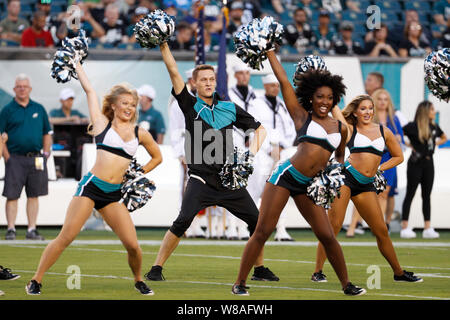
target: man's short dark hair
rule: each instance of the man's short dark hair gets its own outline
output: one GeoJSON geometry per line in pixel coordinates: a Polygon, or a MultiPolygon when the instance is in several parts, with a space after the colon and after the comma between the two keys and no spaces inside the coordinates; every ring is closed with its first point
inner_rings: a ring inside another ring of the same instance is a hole
{"type": "Polygon", "coordinates": [[[204,70],[213,70],[211,71],[215,72],[214,67],[210,65],[204,64],[196,66],[192,73],[192,79],[195,80],[197,79],[198,72],[204,70]]]}
{"type": "Polygon", "coordinates": [[[371,72],[367,75],[371,75],[377,78],[377,79],[380,83],[382,88],[384,84],[384,77],[381,73],[377,72],[371,72]]]}

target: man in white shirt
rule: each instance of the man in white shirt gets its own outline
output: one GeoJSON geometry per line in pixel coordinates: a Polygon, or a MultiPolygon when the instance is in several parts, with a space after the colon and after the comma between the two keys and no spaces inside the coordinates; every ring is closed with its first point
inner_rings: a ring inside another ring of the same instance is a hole
{"type": "MultiPolygon", "coordinates": [[[[249,85],[251,75],[250,74],[250,68],[241,61],[233,66],[234,76],[236,80],[236,84],[229,89],[228,93],[230,100],[247,112],[250,104],[256,97],[253,87],[249,85]]],[[[246,240],[250,237],[246,224],[242,221],[227,211],[226,210],[227,218],[226,238],[230,240],[246,240]]],[[[234,128],[233,137],[234,145],[243,150],[247,149],[245,133],[241,129],[234,128]]]]}
{"type": "MultiPolygon", "coordinates": [[[[278,95],[280,91],[279,83],[273,74],[268,74],[262,78],[265,93],[252,101],[247,111],[256,118],[267,129],[267,137],[261,147],[260,152],[255,157],[253,174],[249,177],[247,189],[257,205],[259,203],[266,181],[270,175],[281,156],[283,150],[283,159],[289,148],[293,146],[296,134],[295,127],[283,101],[278,95]]],[[[278,222],[275,237],[275,241],[294,241],[287,232],[285,227],[286,215],[285,211],[283,211],[278,222]]]]}

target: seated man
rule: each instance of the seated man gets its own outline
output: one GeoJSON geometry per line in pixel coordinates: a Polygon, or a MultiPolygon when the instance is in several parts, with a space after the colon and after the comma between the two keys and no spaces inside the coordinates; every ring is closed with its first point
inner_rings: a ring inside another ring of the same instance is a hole
{"type": "Polygon", "coordinates": [[[20,44],[23,31],[30,26],[29,25],[28,21],[24,19],[19,17],[21,7],[20,6],[20,0],[8,0],[7,10],[8,14],[0,23],[0,38],[6,40],[15,42],[20,44]]]}
{"type": "Polygon", "coordinates": [[[50,118],[50,124],[65,124],[69,123],[80,124],[88,124],[89,120],[86,116],[77,110],[73,110],[72,108],[75,96],[75,92],[70,88],[66,88],[60,91],[60,96],[61,108],[51,110],[49,114],[50,118]]]}

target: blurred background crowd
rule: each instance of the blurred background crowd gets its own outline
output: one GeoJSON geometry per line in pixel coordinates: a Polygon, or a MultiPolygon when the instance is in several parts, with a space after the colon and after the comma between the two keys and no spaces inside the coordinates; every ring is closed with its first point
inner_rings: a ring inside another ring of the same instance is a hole
{"type": "Polygon", "coordinates": [[[176,18],[176,31],[169,43],[172,50],[194,50],[199,8],[204,8],[205,52],[219,52],[219,42],[221,30],[225,27],[227,31],[227,50],[232,53],[235,47],[232,38],[238,27],[254,19],[270,15],[283,24],[285,33],[284,42],[280,49],[283,54],[354,55],[393,57],[423,57],[432,50],[450,46],[450,0],[281,0],[237,0],[227,1],[205,0],[92,0],[88,1],[76,0],[0,0],[0,46],[45,47],[58,47],[66,36],[71,37],[76,35],[80,27],[86,31],[91,43],[90,48],[111,48],[127,50],[141,49],[133,34],[134,24],[154,9],[162,9],[168,14],[176,18]],[[224,26],[222,15],[226,14],[228,23],[224,26]],[[228,9],[224,14],[223,8],[225,2],[228,9]]]}

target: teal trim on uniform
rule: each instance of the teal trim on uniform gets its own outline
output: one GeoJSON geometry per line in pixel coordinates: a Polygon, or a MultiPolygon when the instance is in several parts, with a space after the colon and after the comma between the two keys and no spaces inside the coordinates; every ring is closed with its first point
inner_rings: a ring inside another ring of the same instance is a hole
{"type": "Polygon", "coordinates": [[[96,186],[100,188],[103,192],[108,193],[116,191],[120,189],[121,188],[121,184],[113,184],[102,180],[95,176],[93,176],[92,181],[96,186]]]}
{"type": "Polygon", "coordinates": [[[120,150],[126,153],[126,152],[123,148],[117,147],[113,147],[102,143],[98,143],[95,145],[100,146],[104,146],[108,148],[117,149],[115,150],[120,150]]]}
{"type": "Polygon", "coordinates": [[[103,191],[103,192],[108,193],[116,191],[120,189],[122,185],[120,184],[112,184],[108,182],[102,180],[97,177],[90,172],[88,172],[82,179],[79,183],[78,186],[75,196],[80,196],[82,193],[85,186],[92,181],[95,185],[103,191]]]}
{"type": "Polygon", "coordinates": [[[376,180],[375,179],[374,177],[368,177],[362,174],[358,171],[347,161],[346,161],[344,165],[345,167],[358,182],[362,184],[367,184],[372,183],[376,180]]]}
{"type": "Polygon", "coordinates": [[[302,184],[306,184],[313,179],[305,176],[297,170],[296,170],[289,160],[286,160],[286,161],[277,166],[277,167],[273,172],[271,176],[268,181],[269,182],[275,185],[277,184],[280,177],[282,175],[287,171],[293,176],[293,178],[302,184]]]}
{"type": "Polygon", "coordinates": [[[197,98],[197,102],[194,106],[195,111],[197,112],[198,116],[212,127],[217,130],[219,130],[235,122],[236,120],[236,108],[234,103],[226,101],[218,101],[217,105],[209,106],[208,104],[198,97],[197,98]]]}
{"type": "MultiPolygon", "coordinates": [[[[299,182],[303,184],[307,184],[313,179],[311,178],[306,176],[301,173],[297,170],[295,168],[292,164],[291,165],[288,169],[289,173],[299,182]]],[[[288,159],[289,163],[291,162],[288,159]]]]}

